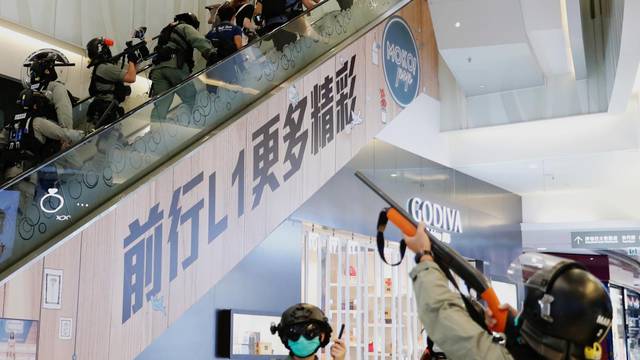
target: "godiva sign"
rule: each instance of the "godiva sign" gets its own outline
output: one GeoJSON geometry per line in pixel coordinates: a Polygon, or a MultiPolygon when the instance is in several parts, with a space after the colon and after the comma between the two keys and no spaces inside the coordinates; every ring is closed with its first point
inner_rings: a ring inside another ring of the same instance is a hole
{"type": "Polygon", "coordinates": [[[408,211],[416,222],[423,222],[429,227],[433,227],[449,233],[462,233],[463,230],[460,211],[437,203],[426,200],[423,200],[417,197],[414,197],[408,200],[408,211]]]}

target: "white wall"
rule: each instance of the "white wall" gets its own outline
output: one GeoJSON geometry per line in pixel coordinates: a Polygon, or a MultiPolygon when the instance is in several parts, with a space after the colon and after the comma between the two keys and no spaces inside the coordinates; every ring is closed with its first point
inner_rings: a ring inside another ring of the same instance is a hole
{"type": "Polygon", "coordinates": [[[165,24],[170,22],[177,13],[190,11],[197,14],[202,24],[201,31],[206,29],[206,18],[207,12],[203,7],[221,0],[97,0],[1,0],[0,5],[0,17],[9,21],[34,30],[57,39],[82,47],[92,38],[98,36],[107,36],[115,39],[120,46],[129,38],[133,29],[140,26],[148,26],[150,34],[157,35],[165,24]]]}
{"type": "MultiPolygon", "coordinates": [[[[47,48],[53,48],[58,50],[67,56],[70,61],[77,65],[73,68],[58,68],[57,70],[62,80],[66,80],[67,86],[74,95],[80,97],[85,97],[88,93],[88,85],[91,74],[86,68],[87,63],[83,55],[83,49],[27,29],[15,25],[6,21],[0,20],[0,44],[2,44],[2,59],[0,62],[0,74],[16,79],[20,79],[23,62],[30,54],[40,49],[47,48]]],[[[0,4],[4,4],[4,1],[0,1],[0,4]]]]}
{"type": "Polygon", "coordinates": [[[406,108],[386,127],[379,134],[377,138],[383,141],[420,156],[447,166],[450,164],[449,147],[448,137],[440,132],[440,102],[422,93],[406,108]]]}

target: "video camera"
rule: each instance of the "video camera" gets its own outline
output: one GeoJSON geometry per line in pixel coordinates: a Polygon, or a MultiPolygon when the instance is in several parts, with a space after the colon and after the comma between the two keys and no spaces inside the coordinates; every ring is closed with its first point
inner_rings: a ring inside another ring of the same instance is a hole
{"type": "Polygon", "coordinates": [[[150,57],[150,52],[147,46],[147,41],[146,43],[145,36],[147,31],[147,27],[140,27],[135,29],[132,35],[132,40],[127,41],[125,50],[120,53],[113,56],[111,60],[116,61],[122,58],[123,66],[126,59],[126,55],[130,54],[134,54],[141,61],[143,61],[150,57]],[[134,44],[134,40],[138,40],[140,41],[134,44]]]}

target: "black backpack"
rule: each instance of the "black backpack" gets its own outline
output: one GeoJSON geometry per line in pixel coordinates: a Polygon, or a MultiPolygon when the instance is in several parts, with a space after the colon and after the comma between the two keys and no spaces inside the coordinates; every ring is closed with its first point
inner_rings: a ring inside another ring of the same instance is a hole
{"type": "Polygon", "coordinates": [[[194,49],[183,34],[176,30],[176,27],[181,24],[187,24],[183,22],[175,22],[164,27],[159,35],[157,45],[154,50],[157,54],[152,61],[154,65],[156,65],[168,61],[175,55],[177,59],[177,65],[179,69],[186,63],[188,65],[190,72],[194,69],[195,63],[193,55],[194,49]],[[177,45],[178,49],[167,46],[169,43],[173,43],[177,45]],[[176,42],[172,35],[176,35],[181,43],[176,42]]]}
{"type": "Polygon", "coordinates": [[[284,16],[290,19],[300,13],[303,9],[301,0],[263,0],[263,12],[262,17],[267,20],[279,17],[284,16]]]}

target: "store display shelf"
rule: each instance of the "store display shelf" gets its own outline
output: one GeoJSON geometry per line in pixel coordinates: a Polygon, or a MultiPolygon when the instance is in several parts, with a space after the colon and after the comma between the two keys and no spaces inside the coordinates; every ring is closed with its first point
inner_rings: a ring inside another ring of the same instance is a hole
{"type": "Polygon", "coordinates": [[[347,313],[347,312],[351,314],[356,314],[360,313],[360,314],[364,313],[364,310],[340,310],[332,309],[328,311],[332,313],[347,313]]]}
{"type": "MultiPolygon", "coordinates": [[[[347,323],[349,328],[361,330],[344,337],[349,340],[349,360],[362,358],[386,360],[408,358],[397,354],[395,349],[403,349],[402,353],[416,353],[425,340],[420,334],[421,327],[415,312],[415,301],[411,296],[412,290],[409,278],[409,266],[386,267],[377,259],[377,249],[369,237],[351,233],[339,235],[331,229],[318,230],[322,227],[309,224],[306,231],[315,231],[322,237],[334,237],[341,245],[334,255],[323,257],[311,257],[308,263],[303,264],[307,282],[311,284],[321,284],[322,293],[318,294],[314,292],[311,299],[306,291],[303,295],[303,300],[318,301],[328,304],[326,311],[334,326],[338,326],[342,323],[347,323]],[[360,241],[358,253],[346,253],[346,245],[360,241]],[[380,339],[374,348],[368,347],[376,336],[380,339]],[[407,351],[410,347],[415,349],[407,351]]],[[[305,249],[312,252],[313,248],[307,241],[305,249]]]]}

